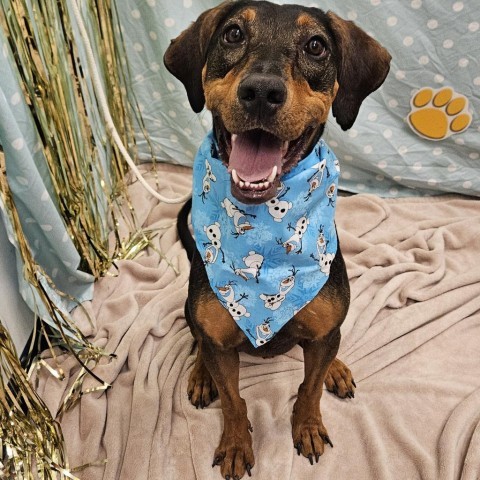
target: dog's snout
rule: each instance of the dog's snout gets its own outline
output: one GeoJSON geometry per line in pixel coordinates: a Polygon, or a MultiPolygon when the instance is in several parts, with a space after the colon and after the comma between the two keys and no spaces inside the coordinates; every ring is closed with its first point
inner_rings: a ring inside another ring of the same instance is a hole
{"type": "Polygon", "coordinates": [[[277,110],[285,103],[287,95],[287,90],[284,82],[280,77],[276,76],[260,74],[251,74],[242,80],[238,88],[238,98],[240,102],[249,113],[258,115],[267,114],[272,114],[277,110]]]}

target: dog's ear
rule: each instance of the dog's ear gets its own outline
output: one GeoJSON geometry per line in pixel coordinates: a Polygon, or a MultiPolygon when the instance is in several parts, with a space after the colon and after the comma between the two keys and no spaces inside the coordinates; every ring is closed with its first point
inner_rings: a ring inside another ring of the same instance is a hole
{"type": "Polygon", "coordinates": [[[193,110],[198,113],[204,108],[205,100],[202,83],[202,70],[205,64],[207,51],[212,37],[224,12],[232,6],[232,1],[227,1],[214,8],[208,10],[201,14],[199,18],[187,29],[181,33],[178,37],[172,40],[164,55],[164,63],[169,72],[183,83],[187,93],[190,104],[193,110]]]}
{"type": "Polygon", "coordinates": [[[351,21],[344,20],[332,12],[327,12],[335,41],[339,60],[337,66],[337,79],[339,86],[337,94],[332,107],[332,113],[343,130],[351,128],[358,114],[362,102],[367,96],[381,86],[389,72],[391,57],[387,50],[351,21]]]}

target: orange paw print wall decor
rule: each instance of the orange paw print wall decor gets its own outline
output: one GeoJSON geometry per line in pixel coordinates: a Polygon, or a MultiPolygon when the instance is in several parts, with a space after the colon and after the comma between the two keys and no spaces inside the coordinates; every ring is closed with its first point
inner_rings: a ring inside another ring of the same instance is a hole
{"type": "Polygon", "coordinates": [[[407,121],[412,130],[420,136],[427,139],[436,141],[445,139],[454,134],[460,133],[466,130],[469,126],[472,120],[472,116],[468,109],[468,99],[463,95],[456,92],[451,88],[447,87],[436,89],[425,87],[414,94],[411,100],[411,111],[407,118],[407,121]]]}

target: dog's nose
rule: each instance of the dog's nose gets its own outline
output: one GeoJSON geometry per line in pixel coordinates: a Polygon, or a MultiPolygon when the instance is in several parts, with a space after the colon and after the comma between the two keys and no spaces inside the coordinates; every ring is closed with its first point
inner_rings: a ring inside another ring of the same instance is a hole
{"type": "Polygon", "coordinates": [[[249,113],[257,115],[270,115],[276,112],[285,102],[287,95],[287,90],[283,81],[280,77],[276,76],[255,73],[249,75],[240,82],[237,93],[239,101],[249,113]]]}

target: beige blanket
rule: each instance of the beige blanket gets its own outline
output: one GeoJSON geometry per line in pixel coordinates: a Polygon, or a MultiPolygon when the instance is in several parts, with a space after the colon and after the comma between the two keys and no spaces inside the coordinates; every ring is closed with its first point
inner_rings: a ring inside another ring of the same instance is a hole
{"type": "MultiPolygon", "coordinates": [[[[253,425],[253,442],[256,461],[252,477],[258,480],[343,479],[390,480],[471,480],[480,478],[480,200],[451,197],[395,200],[361,195],[338,199],[337,227],[351,282],[352,296],[351,308],[343,327],[339,357],[351,367],[358,387],[355,399],[341,400],[326,391],[322,399],[323,419],[335,447],[327,447],[318,464],[312,466],[293,449],[290,419],[296,392],[303,375],[302,352],[298,346],[287,355],[267,360],[242,356],[240,387],[253,425]]],[[[135,260],[119,262],[119,276],[104,278],[97,283],[93,303],[86,305],[96,323],[93,331],[78,314],[79,321],[95,343],[116,354],[117,359],[96,369],[96,373],[114,386],[106,393],[88,394],[61,420],[72,467],[107,458],[107,465],[90,467],[78,474],[82,480],[220,480],[219,468],[210,467],[223,425],[219,400],[204,410],[196,410],[187,400],[186,385],[194,357],[194,344],[183,314],[190,265],[176,235],[175,219],[179,206],[159,205],[136,183],[131,188],[135,209],[145,226],[159,229],[157,246],[135,260]]],[[[43,372],[39,377],[39,391],[54,412],[79,368],[71,358],[64,358],[63,367],[68,378],[61,383],[43,372]]],[[[190,171],[166,166],[160,180],[164,194],[184,193],[190,186],[190,171]]],[[[88,379],[84,388],[96,386],[96,381],[88,379]]]]}

